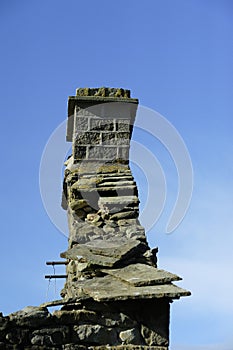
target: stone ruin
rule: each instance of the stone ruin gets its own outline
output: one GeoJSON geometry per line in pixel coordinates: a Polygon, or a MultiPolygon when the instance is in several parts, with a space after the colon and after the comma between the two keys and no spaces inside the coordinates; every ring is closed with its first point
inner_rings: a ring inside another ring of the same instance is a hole
{"type": "Polygon", "coordinates": [[[139,212],[138,190],[129,166],[129,145],[139,100],[131,98],[129,90],[109,88],[82,88],[76,90],[76,96],[69,97],[68,110],[67,141],[72,142],[72,154],[65,163],[66,167],[64,176],[62,206],[68,213],[69,233],[68,250],[60,254],[66,265],[66,281],[61,294],[62,300],[45,303],[38,307],[29,307],[4,317],[0,314],[0,349],[28,349],[100,350],[104,349],[115,350],[168,350],[169,342],[169,324],[170,302],[191,293],[176,286],[173,282],[182,279],[176,275],[157,268],[157,249],[151,249],[148,245],[144,229],[138,220],[139,212]],[[62,305],[59,310],[49,313],[48,306],[62,305]]]}

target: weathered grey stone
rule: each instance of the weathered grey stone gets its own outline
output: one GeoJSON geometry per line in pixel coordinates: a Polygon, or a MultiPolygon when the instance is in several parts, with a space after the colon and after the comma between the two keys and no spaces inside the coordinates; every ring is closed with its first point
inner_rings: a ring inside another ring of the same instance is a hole
{"type": "Polygon", "coordinates": [[[180,277],[164,270],[160,270],[152,266],[147,265],[138,263],[138,264],[129,265],[119,269],[105,269],[101,271],[113,276],[134,286],[142,286],[164,284],[170,283],[172,281],[177,281],[182,279],[180,277]]]}
{"type": "Polygon", "coordinates": [[[41,345],[47,347],[45,346],[53,345],[52,337],[48,334],[44,334],[46,335],[34,335],[31,340],[31,344],[36,345],[41,345]]]}
{"type": "Polygon", "coordinates": [[[130,136],[129,132],[120,132],[116,133],[116,141],[117,145],[129,145],[130,137],[130,136]]]}
{"type": "Polygon", "coordinates": [[[117,313],[113,310],[109,311],[105,311],[103,306],[102,308],[100,304],[100,308],[98,311],[94,311],[86,309],[74,310],[58,310],[53,313],[53,316],[57,323],[63,325],[81,324],[85,323],[90,324],[96,324],[107,327],[118,327],[122,328],[127,327],[132,327],[136,325],[136,322],[132,320],[126,315],[122,313],[117,313]]]}
{"type": "Polygon", "coordinates": [[[134,345],[128,345],[110,346],[107,345],[103,346],[92,346],[88,347],[88,350],[168,350],[168,348],[166,347],[156,346],[152,346],[134,345]]]}
{"type": "MultiPolygon", "coordinates": [[[[122,176],[122,174],[127,175],[131,175],[131,171],[128,164],[113,163],[106,164],[108,163],[103,163],[96,166],[95,167],[96,171],[97,169],[97,173],[106,174],[114,174],[115,177],[117,174],[122,176]]],[[[88,165],[90,166],[90,162],[88,165]]],[[[92,166],[93,168],[93,165],[92,166]]]]}
{"type": "Polygon", "coordinates": [[[97,277],[90,280],[82,281],[79,282],[80,288],[82,288],[84,292],[91,296],[94,300],[99,301],[122,300],[131,299],[164,298],[177,299],[183,296],[187,296],[191,293],[172,284],[168,284],[136,287],[120,281],[112,276],[108,275],[104,277],[97,277]]]}
{"type": "Polygon", "coordinates": [[[119,131],[128,132],[130,129],[130,121],[127,119],[121,119],[123,120],[119,120],[117,123],[116,127],[117,131],[119,131]]]}
{"type": "Polygon", "coordinates": [[[168,340],[163,336],[159,334],[159,333],[152,330],[142,324],[141,329],[141,333],[147,345],[152,346],[158,345],[161,346],[168,346],[168,340]]]}
{"type": "Polygon", "coordinates": [[[116,173],[111,173],[103,174],[104,173],[96,175],[99,176],[96,178],[100,179],[99,183],[109,181],[114,182],[123,181],[127,181],[128,184],[128,181],[134,181],[134,180],[133,176],[127,173],[128,174],[116,173]]]}
{"type": "Polygon", "coordinates": [[[118,157],[119,159],[128,160],[129,158],[129,147],[119,146],[118,147],[118,157]]]}
{"type": "MultiPolygon", "coordinates": [[[[112,346],[108,345],[100,346],[88,346],[72,344],[65,344],[67,345],[63,345],[62,348],[64,350],[167,350],[167,347],[160,347],[154,346],[150,347],[146,346],[124,345],[112,346]]],[[[40,350],[42,349],[37,349],[40,350]]]]}
{"type": "Polygon", "coordinates": [[[143,227],[140,225],[133,225],[130,227],[126,228],[126,235],[128,235],[128,237],[132,236],[132,238],[135,233],[137,234],[140,230],[141,232],[141,234],[145,235],[145,231],[143,227]]]}
{"type": "Polygon", "coordinates": [[[101,215],[98,213],[89,213],[91,214],[87,214],[86,219],[86,221],[92,224],[93,225],[97,226],[97,227],[102,225],[103,221],[101,215]]]}
{"type": "Polygon", "coordinates": [[[62,349],[65,350],[87,350],[87,347],[83,345],[71,344],[66,344],[62,346],[62,349]]]}
{"type": "Polygon", "coordinates": [[[114,120],[110,119],[109,119],[91,118],[90,123],[90,130],[95,131],[113,131],[115,129],[114,120]]]}
{"type": "MultiPolygon", "coordinates": [[[[48,345],[44,346],[46,345],[39,346],[41,345],[29,345],[31,346],[26,346],[22,349],[25,350],[59,350],[61,349],[61,345],[50,346],[48,345]]],[[[16,350],[19,350],[17,347],[16,350]]]]}
{"type": "MultiPolygon", "coordinates": [[[[80,302],[84,302],[83,301],[91,298],[88,294],[84,293],[84,291],[80,288],[79,287],[79,283],[77,283],[77,279],[74,281],[72,281],[72,278],[69,278],[69,275],[62,290],[61,289],[60,295],[65,299],[75,299],[76,301],[76,303],[74,301],[73,306],[75,308],[76,308],[76,304],[80,302]]],[[[72,307],[72,304],[70,304],[71,305],[72,307]]]]}
{"type": "MultiPolygon", "coordinates": [[[[77,272],[80,271],[80,267],[77,265],[79,265],[83,266],[82,265],[84,264],[80,262],[80,265],[79,263],[76,259],[76,261],[72,260],[70,262],[69,260],[68,266],[67,264],[66,270],[69,276],[74,275],[76,276],[77,272]]],[[[88,265],[88,263],[83,263],[86,265],[88,265]]],[[[87,268],[87,266],[84,267],[87,268]]]]}
{"type": "Polygon", "coordinates": [[[140,334],[139,330],[136,328],[132,328],[124,331],[121,331],[119,334],[120,339],[122,340],[122,344],[141,344],[143,341],[140,334]]]}
{"type": "Polygon", "coordinates": [[[116,137],[116,133],[114,132],[105,132],[101,133],[102,146],[103,145],[116,145],[117,143],[116,137]]]}
{"type": "Polygon", "coordinates": [[[132,205],[132,206],[136,205],[136,207],[139,203],[139,200],[137,196],[118,196],[114,197],[100,197],[98,201],[99,206],[107,206],[111,213],[111,209],[114,208],[115,212],[123,210],[126,207],[132,205]]]}
{"type": "Polygon", "coordinates": [[[137,322],[131,319],[126,315],[122,313],[117,313],[113,311],[110,312],[112,313],[105,313],[103,314],[104,318],[104,322],[103,324],[108,327],[117,327],[121,328],[130,327],[136,326],[137,322]]]}
{"type": "Polygon", "coordinates": [[[75,341],[78,341],[82,343],[97,344],[103,345],[105,344],[112,345],[116,345],[118,341],[117,340],[117,334],[115,329],[104,327],[99,325],[81,324],[83,325],[78,325],[73,327],[74,331],[74,337],[75,341]]]}
{"type": "Polygon", "coordinates": [[[70,213],[69,218],[69,224],[70,236],[69,238],[71,242],[72,243],[76,242],[77,243],[86,243],[86,242],[91,240],[95,235],[94,230],[94,226],[89,223],[82,220],[74,213],[70,213]]]}
{"type": "Polygon", "coordinates": [[[141,227],[133,227],[130,229],[126,229],[125,232],[125,237],[128,239],[132,239],[145,240],[146,238],[145,232],[143,228],[141,227]]]}
{"type": "Polygon", "coordinates": [[[75,118],[75,132],[77,133],[79,131],[86,131],[88,130],[88,126],[89,120],[88,122],[88,117],[83,116],[79,116],[75,118]]]}
{"type": "Polygon", "coordinates": [[[68,327],[63,325],[63,326],[56,327],[52,328],[39,329],[32,332],[31,339],[31,344],[36,345],[58,345],[63,344],[67,342],[69,338],[69,329],[68,327]]]}
{"type": "Polygon", "coordinates": [[[115,231],[115,230],[112,226],[108,225],[104,225],[106,226],[103,226],[103,231],[108,234],[110,233],[114,233],[115,231]]]}
{"type": "Polygon", "coordinates": [[[118,158],[117,157],[117,148],[113,146],[104,146],[106,145],[102,146],[102,149],[103,159],[109,160],[110,158],[110,160],[118,158]]]}
{"type": "Polygon", "coordinates": [[[135,210],[127,211],[123,211],[110,215],[110,219],[114,220],[129,219],[138,217],[139,214],[137,209],[135,210]]]}
{"type": "Polygon", "coordinates": [[[86,244],[83,244],[79,246],[75,246],[66,252],[62,253],[61,252],[61,257],[64,257],[68,259],[78,259],[83,258],[85,259],[94,265],[107,266],[113,266],[117,261],[117,259],[110,257],[103,257],[99,255],[94,254],[84,245],[86,244]]]}
{"type": "Polygon", "coordinates": [[[69,298],[65,298],[64,300],[64,298],[62,299],[51,301],[46,302],[41,304],[40,307],[44,307],[48,308],[46,307],[61,306],[68,305],[70,304],[75,305],[76,308],[80,307],[78,306],[82,307],[80,303],[79,304],[76,297],[75,299],[69,298]]]}
{"type": "Polygon", "coordinates": [[[139,253],[143,253],[147,250],[147,246],[143,243],[137,240],[118,240],[107,240],[105,241],[101,240],[97,240],[83,244],[78,245],[61,254],[61,257],[76,260],[82,257],[93,264],[103,266],[108,266],[110,267],[115,265],[121,261],[139,253]]]}
{"type": "Polygon", "coordinates": [[[149,260],[155,268],[156,266],[157,268],[157,258],[158,248],[153,248],[155,249],[150,249],[146,251],[143,255],[149,263],[149,260]]]}
{"type": "Polygon", "coordinates": [[[74,145],[74,151],[73,153],[74,159],[85,159],[87,154],[87,147],[85,146],[74,145]]]}
{"type": "Polygon", "coordinates": [[[9,319],[15,324],[20,327],[25,326],[37,327],[39,326],[48,324],[51,316],[47,308],[43,307],[39,307],[29,306],[21,310],[13,313],[9,315],[9,319]]]}
{"type": "Polygon", "coordinates": [[[123,180],[125,179],[119,180],[118,178],[118,181],[110,181],[113,179],[109,178],[111,179],[104,179],[96,185],[98,185],[98,187],[105,187],[105,186],[114,188],[114,186],[121,187],[135,186],[135,182],[133,181],[123,180]]]}
{"type": "Polygon", "coordinates": [[[74,142],[75,146],[80,146],[85,145],[87,146],[91,144],[92,145],[100,144],[100,133],[96,132],[78,132],[75,138],[74,142]]]}
{"type": "Polygon", "coordinates": [[[128,228],[133,226],[134,227],[139,227],[143,228],[140,224],[139,220],[137,219],[139,218],[135,218],[133,219],[124,219],[118,220],[118,224],[120,227],[123,226],[128,228]]]}
{"type": "Polygon", "coordinates": [[[100,145],[102,146],[92,146],[88,148],[88,159],[102,159],[107,161],[108,160],[112,160],[117,159],[117,147],[113,146],[106,146],[100,145]]]}
{"type": "MultiPolygon", "coordinates": [[[[99,180],[98,181],[97,177],[93,176],[92,177],[82,176],[72,185],[71,189],[85,189],[96,188],[96,186],[99,180]]],[[[87,203],[84,199],[83,201],[85,204],[85,202],[87,203]]]]}
{"type": "Polygon", "coordinates": [[[54,311],[53,315],[56,319],[59,324],[67,324],[65,325],[75,324],[81,322],[96,322],[97,317],[95,312],[83,309],[79,309],[81,310],[60,310],[54,311]]]}

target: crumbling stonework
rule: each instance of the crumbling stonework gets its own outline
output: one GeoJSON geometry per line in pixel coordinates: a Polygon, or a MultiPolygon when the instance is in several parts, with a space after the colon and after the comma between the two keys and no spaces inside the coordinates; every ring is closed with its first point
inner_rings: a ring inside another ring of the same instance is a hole
{"type": "Polygon", "coordinates": [[[130,98],[130,90],[107,88],[99,88],[93,89],[85,88],[76,90],[76,96],[69,97],[68,106],[67,140],[72,142],[72,154],[66,162],[66,168],[64,178],[62,207],[67,210],[69,229],[68,250],[60,255],[66,262],[67,276],[65,285],[61,293],[62,299],[36,307],[29,307],[6,317],[0,316],[0,349],[60,349],[71,350],[78,349],[161,350],[167,350],[169,343],[169,310],[171,301],[191,293],[174,285],[172,281],[177,281],[181,278],[169,272],[157,268],[157,249],[151,249],[148,245],[144,229],[139,222],[139,203],[137,187],[129,166],[129,145],[138,103],[137,99],[130,98]],[[61,309],[49,314],[47,307],[61,304],[61,309]]]}
{"type": "Polygon", "coordinates": [[[131,302],[123,304],[115,302],[109,303],[96,303],[91,300],[87,300],[84,302],[70,302],[60,310],[56,311],[52,314],[49,313],[46,307],[29,307],[5,317],[0,314],[0,349],[61,349],[68,350],[81,349],[79,350],[92,349],[150,349],[163,350],[167,348],[163,346],[167,344],[167,334],[158,334],[158,330],[162,325],[168,329],[168,325],[164,313],[169,314],[169,304],[163,305],[157,305],[149,301],[145,301],[137,312],[140,317],[141,326],[139,329],[138,324],[135,320],[135,306],[138,310],[138,305],[131,302]],[[152,307],[151,311],[155,311],[156,322],[145,314],[143,307],[152,307]],[[133,346],[141,343],[151,344],[147,346],[133,346]],[[153,345],[158,343],[162,344],[158,347],[153,345]],[[123,307],[126,311],[126,313],[121,312],[123,307]],[[147,342],[143,342],[143,336],[147,342]],[[161,321],[161,325],[157,324],[161,321]]]}

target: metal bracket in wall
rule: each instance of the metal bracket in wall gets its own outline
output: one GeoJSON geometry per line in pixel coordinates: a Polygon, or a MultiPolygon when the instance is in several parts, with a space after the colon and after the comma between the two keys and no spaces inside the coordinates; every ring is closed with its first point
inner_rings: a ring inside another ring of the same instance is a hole
{"type": "Polygon", "coordinates": [[[63,278],[67,278],[67,275],[45,275],[45,279],[50,279],[63,278]]]}
{"type": "Polygon", "coordinates": [[[57,265],[67,265],[68,263],[68,261],[48,261],[47,260],[46,265],[50,265],[54,267],[53,268],[54,270],[54,274],[50,275],[45,275],[45,279],[49,279],[50,281],[50,279],[63,278],[67,278],[67,275],[56,275],[55,272],[55,268],[54,266],[57,265]]]}
{"type": "Polygon", "coordinates": [[[45,263],[47,264],[45,265],[53,265],[51,266],[58,265],[67,265],[68,263],[68,261],[49,261],[45,263]]]}

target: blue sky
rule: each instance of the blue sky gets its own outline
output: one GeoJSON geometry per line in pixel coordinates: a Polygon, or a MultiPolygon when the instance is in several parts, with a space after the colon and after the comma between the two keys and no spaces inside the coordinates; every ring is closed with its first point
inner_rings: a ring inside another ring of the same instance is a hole
{"type": "MultiPolygon", "coordinates": [[[[165,227],[177,188],[176,172],[169,156],[159,143],[153,144],[142,135],[133,135],[157,155],[168,181],[168,197],[164,212],[156,225],[148,234],[150,245],[159,247],[159,267],[181,275],[185,280],[179,284],[192,291],[191,297],[173,303],[171,317],[171,350],[216,350],[233,350],[232,330],[233,326],[232,282],[233,210],[233,146],[232,142],[233,82],[233,6],[231,0],[170,0],[124,1],[110,2],[105,0],[84,2],[73,0],[28,1],[1,0],[0,8],[1,63],[0,67],[1,85],[1,157],[2,161],[1,180],[1,272],[0,309],[5,315],[27,305],[37,305],[45,301],[48,286],[42,275],[52,272],[45,265],[45,261],[58,259],[60,252],[67,248],[67,239],[55,227],[49,219],[42,204],[39,187],[39,166],[44,147],[54,129],[66,119],[67,97],[74,94],[76,87],[92,87],[101,86],[122,87],[131,89],[133,97],[139,98],[141,104],[157,111],[169,120],[181,134],[189,150],[194,170],[194,188],[192,202],[186,217],[174,233],[166,236],[165,227]]],[[[145,176],[135,170],[142,205],[145,200],[145,176]]],[[[56,294],[54,283],[50,286],[48,298],[57,298],[61,286],[58,282],[56,294]]]]}

